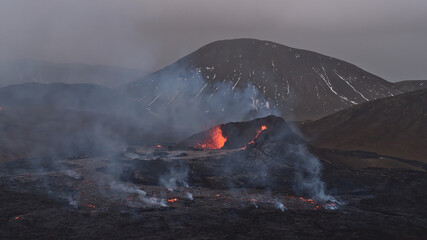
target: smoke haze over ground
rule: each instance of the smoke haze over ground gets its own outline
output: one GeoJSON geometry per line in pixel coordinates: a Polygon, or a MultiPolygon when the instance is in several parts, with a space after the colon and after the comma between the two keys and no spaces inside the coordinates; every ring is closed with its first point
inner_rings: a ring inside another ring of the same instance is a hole
{"type": "Polygon", "coordinates": [[[209,85],[195,69],[183,69],[179,68],[166,73],[156,82],[147,81],[131,96],[125,91],[116,91],[96,85],[55,83],[49,84],[31,83],[6,87],[0,91],[0,100],[2,109],[0,134],[8,137],[0,138],[2,153],[6,153],[5,159],[14,158],[83,154],[87,155],[113,152],[122,149],[128,144],[157,144],[163,141],[172,142],[181,140],[190,135],[224,122],[245,120],[277,113],[274,107],[269,107],[266,101],[253,86],[241,89],[230,90],[229,84],[221,83],[209,85]]]}

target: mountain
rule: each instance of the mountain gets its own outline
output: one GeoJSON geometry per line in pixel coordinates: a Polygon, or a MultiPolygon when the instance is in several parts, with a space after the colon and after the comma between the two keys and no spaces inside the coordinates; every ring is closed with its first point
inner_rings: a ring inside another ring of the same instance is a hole
{"type": "Polygon", "coordinates": [[[402,81],[394,83],[394,86],[399,90],[403,92],[407,92],[419,90],[427,88],[427,80],[404,80],[406,81],[402,81]]]}
{"type": "MultiPolygon", "coordinates": [[[[354,65],[334,58],[310,51],[292,48],[272,42],[252,39],[220,40],[209,44],[186,56],[172,64],[150,75],[124,86],[128,93],[137,98],[141,99],[146,98],[142,102],[148,105],[155,99],[160,105],[162,97],[167,104],[170,99],[183,96],[182,91],[175,96],[171,92],[168,96],[157,91],[164,85],[175,85],[181,81],[187,81],[200,78],[202,83],[193,85],[200,85],[195,94],[206,101],[226,91],[232,94],[248,95],[248,102],[244,103],[251,106],[254,111],[268,110],[268,113],[277,113],[289,120],[317,119],[353,105],[380,98],[396,95],[401,93],[393,84],[354,65]],[[167,80],[171,84],[163,84],[167,80]]],[[[227,103],[215,104],[220,109],[226,110],[230,108],[227,103]]]]}
{"type": "Polygon", "coordinates": [[[344,150],[352,150],[372,152],[383,155],[427,162],[427,89],[396,96],[377,100],[352,107],[315,121],[305,123],[301,125],[301,131],[309,142],[317,147],[344,150]]]}
{"type": "Polygon", "coordinates": [[[89,83],[102,85],[110,87],[116,87],[123,84],[138,79],[145,74],[141,71],[116,67],[96,65],[65,63],[53,63],[45,61],[31,60],[16,60],[0,63],[0,87],[6,86],[10,84],[17,84],[29,82],[50,83],[54,82],[73,83],[89,83]]]}

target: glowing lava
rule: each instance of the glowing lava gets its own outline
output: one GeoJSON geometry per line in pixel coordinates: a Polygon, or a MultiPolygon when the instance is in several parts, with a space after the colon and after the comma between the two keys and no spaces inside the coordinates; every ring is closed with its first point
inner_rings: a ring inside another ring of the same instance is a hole
{"type": "Polygon", "coordinates": [[[267,126],[266,125],[262,125],[260,130],[258,130],[256,135],[247,145],[242,148],[242,149],[246,149],[248,145],[254,144],[255,143],[254,140],[257,139],[261,132],[267,129],[267,126]]]}
{"type": "Polygon", "coordinates": [[[204,143],[199,144],[195,146],[196,148],[211,149],[221,149],[224,145],[227,140],[227,138],[223,136],[221,127],[219,126],[215,126],[215,127],[209,130],[209,136],[205,141],[204,143]]]}
{"type": "Polygon", "coordinates": [[[176,202],[179,200],[176,198],[172,198],[174,199],[168,199],[167,201],[171,203],[176,202]]]}
{"type": "Polygon", "coordinates": [[[12,220],[16,221],[24,219],[24,216],[22,215],[18,215],[20,216],[17,216],[11,219],[12,220]]]}

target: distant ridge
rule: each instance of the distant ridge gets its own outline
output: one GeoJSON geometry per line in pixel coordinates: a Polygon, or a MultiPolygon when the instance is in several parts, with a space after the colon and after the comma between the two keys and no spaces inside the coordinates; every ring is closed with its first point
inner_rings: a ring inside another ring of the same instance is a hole
{"type": "Polygon", "coordinates": [[[6,86],[12,84],[17,84],[30,82],[49,83],[55,82],[70,83],[86,83],[97,84],[113,88],[137,79],[145,75],[143,72],[136,70],[109,66],[84,64],[78,63],[53,63],[45,61],[33,60],[23,59],[25,60],[19,60],[4,62],[0,63],[0,87],[6,86]]]}

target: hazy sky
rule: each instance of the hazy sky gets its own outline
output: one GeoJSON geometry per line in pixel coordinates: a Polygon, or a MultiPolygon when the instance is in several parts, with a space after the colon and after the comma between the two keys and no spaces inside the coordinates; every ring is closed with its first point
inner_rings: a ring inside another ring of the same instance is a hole
{"type": "Polygon", "coordinates": [[[216,40],[246,37],[273,41],[293,47],[311,50],[338,58],[355,64],[390,81],[405,79],[427,79],[427,0],[262,0],[213,0],[209,1],[197,0],[0,0],[0,59],[29,58],[60,62],[80,62],[94,64],[103,64],[133,68],[149,71],[155,70],[168,64],[208,43],[216,40]]]}

